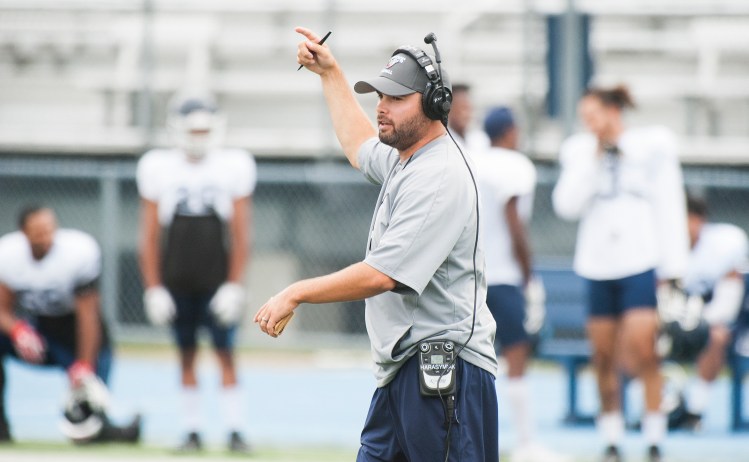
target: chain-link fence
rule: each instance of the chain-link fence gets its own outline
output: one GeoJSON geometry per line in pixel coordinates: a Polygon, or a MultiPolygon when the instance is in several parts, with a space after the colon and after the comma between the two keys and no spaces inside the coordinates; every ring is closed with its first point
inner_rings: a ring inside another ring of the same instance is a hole
{"type": "MultiPolygon", "coordinates": [[[[371,215],[379,188],[366,182],[359,173],[342,163],[331,162],[259,162],[258,183],[254,196],[252,231],[253,251],[246,282],[251,292],[250,314],[254,312],[266,299],[294,280],[330,273],[362,259],[371,215]]],[[[167,331],[149,326],[143,313],[142,286],[137,261],[139,199],[134,179],[136,158],[32,157],[0,158],[0,205],[4,215],[0,223],[0,232],[5,233],[16,228],[16,212],[29,203],[46,204],[56,209],[62,226],[81,229],[92,234],[102,246],[104,266],[101,288],[105,312],[119,341],[166,341],[167,331]]],[[[289,334],[274,342],[261,336],[253,326],[246,325],[241,334],[242,344],[279,347],[364,346],[366,342],[362,302],[303,307],[290,325],[289,334]]],[[[549,198],[559,171],[554,163],[538,163],[539,177],[534,214],[530,229],[536,266],[570,266],[577,225],[556,218],[549,198]]],[[[721,167],[684,167],[687,187],[705,196],[711,204],[711,220],[731,222],[749,230],[749,169],[721,167]]]]}

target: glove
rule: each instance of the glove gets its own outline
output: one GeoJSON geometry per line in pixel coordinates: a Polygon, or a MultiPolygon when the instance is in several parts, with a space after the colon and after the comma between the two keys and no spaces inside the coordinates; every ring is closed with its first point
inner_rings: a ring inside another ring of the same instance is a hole
{"type": "Polygon", "coordinates": [[[24,360],[31,363],[39,363],[43,362],[45,356],[46,348],[44,341],[39,335],[34,328],[24,321],[18,321],[13,326],[10,333],[10,337],[14,347],[20,357],[24,360]]]}
{"type": "Polygon", "coordinates": [[[173,319],[176,313],[176,307],[174,301],[168,291],[162,286],[156,286],[147,289],[144,294],[144,305],[147,317],[152,324],[157,325],[165,325],[173,319]]]}
{"type": "Polygon", "coordinates": [[[106,412],[110,404],[110,396],[109,391],[106,385],[99,377],[92,373],[81,378],[81,383],[76,386],[72,386],[68,389],[66,402],[67,402],[66,408],[70,409],[73,405],[86,402],[88,408],[88,412],[106,412]]]}
{"type": "Polygon", "coordinates": [[[662,323],[665,323],[679,320],[685,311],[687,300],[686,294],[678,282],[679,281],[664,281],[658,285],[656,294],[657,298],[657,312],[662,323]]]}
{"type": "Polygon", "coordinates": [[[95,376],[93,368],[89,362],[81,360],[76,360],[68,370],[68,376],[70,381],[71,387],[76,388],[83,386],[84,382],[95,376]]]}
{"type": "Polygon", "coordinates": [[[220,324],[227,326],[238,323],[244,313],[244,308],[246,301],[246,296],[244,288],[239,283],[227,282],[221,285],[209,303],[209,307],[220,324]]]}
{"type": "Polygon", "coordinates": [[[657,310],[661,325],[665,325],[670,322],[677,322],[683,330],[690,331],[698,326],[702,318],[702,312],[704,307],[704,303],[701,297],[687,294],[678,281],[668,281],[657,286],[657,310]]]}
{"type": "Polygon", "coordinates": [[[542,328],[544,324],[546,316],[545,302],[546,298],[545,288],[542,281],[537,278],[531,278],[526,285],[524,293],[526,302],[526,306],[524,323],[524,327],[527,333],[531,335],[537,334],[542,328]]]}

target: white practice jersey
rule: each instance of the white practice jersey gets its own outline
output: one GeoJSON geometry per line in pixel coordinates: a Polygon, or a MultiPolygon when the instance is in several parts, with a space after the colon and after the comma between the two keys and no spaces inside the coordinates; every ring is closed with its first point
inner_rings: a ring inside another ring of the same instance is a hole
{"type": "Polygon", "coordinates": [[[67,315],[75,310],[74,302],[76,289],[88,286],[100,278],[101,270],[100,250],[95,240],[89,235],[81,231],[70,229],[58,229],[54,237],[54,243],[47,255],[40,260],[34,260],[27,237],[20,231],[9,233],[0,238],[0,281],[15,293],[17,305],[33,315],[56,316],[67,315]]]}
{"type": "Polygon", "coordinates": [[[518,210],[521,220],[526,223],[530,220],[536,184],[536,169],[530,160],[524,155],[516,151],[495,147],[472,153],[475,162],[480,196],[480,217],[481,233],[484,243],[487,285],[507,284],[518,286],[523,284],[523,275],[519,264],[513,254],[511,237],[505,215],[505,208],[511,197],[518,197],[518,210]]]}
{"type": "Polygon", "coordinates": [[[619,155],[597,155],[598,142],[594,135],[587,133],[574,135],[563,143],[560,153],[561,174],[552,194],[554,209],[560,217],[571,220],[580,220],[573,267],[576,272],[586,278],[596,280],[618,279],[656,268],[659,279],[682,279],[686,270],[689,247],[683,179],[678,157],[675,138],[669,130],[659,127],[627,129],[618,140],[619,155]]]}
{"type": "Polygon", "coordinates": [[[732,224],[718,223],[707,223],[702,227],[698,240],[690,253],[688,269],[683,281],[685,290],[691,294],[704,296],[709,294],[720,280],[733,271],[740,271],[745,269],[749,252],[746,233],[740,228],[732,224]]]}
{"type": "Polygon", "coordinates": [[[207,216],[215,214],[224,221],[229,221],[233,212],[233,202],[237,199],[250,196],[254,190],[256,182],[256,167],[254,159],[247,151],[239,149],[219,149],[210,151],[204,158],[196,162],[190,161],[184,153],[177,149],[155,149],[148,152],[140,159],[137,169],[137,183],[140,195],[144,198],[157,203],[159,220],[162,225],[169,225],[175,215],[190,216],[207,216]]]}
{"type": "Polygon", "coordinates": [[[450,132],[464,154],[471,155],[490,148],[490,139],[483,130],[471,129],[467,131],[465,138],[464,138],[451,129],[450,132]]]}

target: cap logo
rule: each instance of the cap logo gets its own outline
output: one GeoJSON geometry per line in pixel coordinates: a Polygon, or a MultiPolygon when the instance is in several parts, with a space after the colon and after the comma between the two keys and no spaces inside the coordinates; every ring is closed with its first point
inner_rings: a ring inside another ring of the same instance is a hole
{"type": "Polygon", "coordinates": [[[405,62],[405,58],[402,56],[395,56],[391,57],[385,68],[388,69],[395,65],[395,64],[399,64],[405,62]]]}
{"type": "Polygon", "coordinates": [[[391,72],[390,68],[397,64],[403,63],[405,60],[405,58],[401,56],[392,56],[386,66],[381,70],[381,74],[387,74],[392,75],[392,70],[391,72]]]}

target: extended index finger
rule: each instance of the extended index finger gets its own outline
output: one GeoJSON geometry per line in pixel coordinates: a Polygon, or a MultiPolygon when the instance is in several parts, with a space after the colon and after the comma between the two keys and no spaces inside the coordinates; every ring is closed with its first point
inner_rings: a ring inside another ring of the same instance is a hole
{"type": "Polygon", "coordinates": [[[316,43],[320,40],[320,36],[315,33],[310,29],[303,27],[296,27],[295,30],[298,33],[305,36],[308,40],[316,43]]]}

